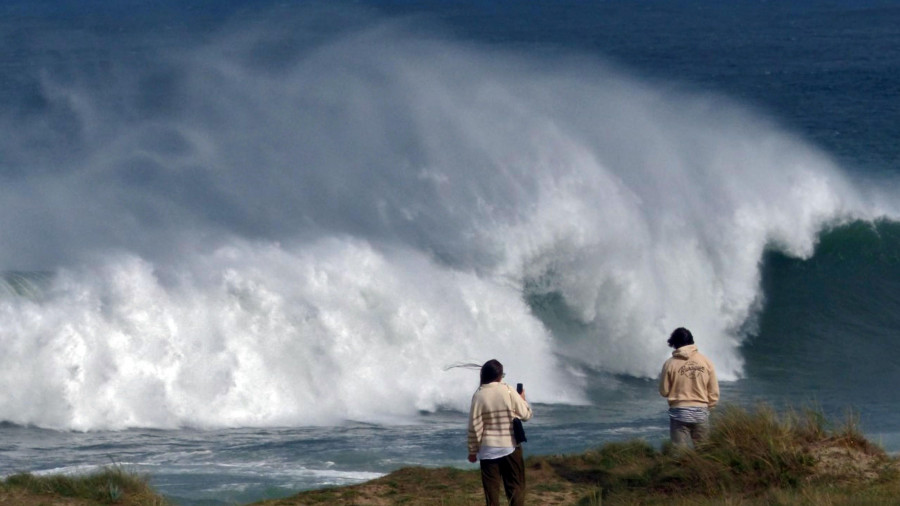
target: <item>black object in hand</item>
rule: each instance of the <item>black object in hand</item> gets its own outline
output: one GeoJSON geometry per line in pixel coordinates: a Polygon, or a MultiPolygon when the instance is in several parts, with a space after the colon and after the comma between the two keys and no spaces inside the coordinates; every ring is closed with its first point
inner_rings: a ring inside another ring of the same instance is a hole
{"type": "Polygon", "coordinates": [[[520,394],[522,393],[524,388],[522,383],[517,383],[517,384],[516,388],[518,393],[520,394]]]}

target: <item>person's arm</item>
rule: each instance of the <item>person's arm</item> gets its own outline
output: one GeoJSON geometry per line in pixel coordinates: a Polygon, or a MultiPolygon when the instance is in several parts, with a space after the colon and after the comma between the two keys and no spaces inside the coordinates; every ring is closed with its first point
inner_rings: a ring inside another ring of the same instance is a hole
{"type": "Polygon", "coordinates": [[[525,392],[523,388],[522,394],[514,393],[510,396],[514,401],[514,414],[523,421],[526,421],[531,419],[533,415],[531,408],[525,397],[525,392]]]}
{"type": "Polygon", "coordinates": [[[720,395],[719,387],[715,370],[713,364],[709,361],[709,370],[710,372],[707,387],[709,400],[708,405],[709,409],[713,407],[718,403],[720,395]]]}
{"type": "Polygon", "coordinates": [[[668,371],[668,360],[663,366],[662,370],[660,374],[659,383],[659,392],[661,396],[668,398],[671,391],[671,382],[669,378],[668,371]]]}
{"type": "Polygon", "coordinates": [[[482,440],[483,432],[482,406],[477,401],[474,395],[472,401],[470,408],[467,439],[468,455],[468,461],[474,463],[477,459],[477,454],[482,440]]]}

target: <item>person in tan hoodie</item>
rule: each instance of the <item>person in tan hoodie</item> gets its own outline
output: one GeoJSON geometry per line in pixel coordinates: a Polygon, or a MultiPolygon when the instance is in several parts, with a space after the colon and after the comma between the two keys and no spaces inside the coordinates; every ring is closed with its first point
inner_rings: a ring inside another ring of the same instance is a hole
{"type": "Polygon", "coordinates": [[[673,331],[668,340],[669,346],[675,349],[663,366],[659,381],[659,391],[662,396],[667,398],[669,406],[670,436],[673,444],[686,446],[704,440],[708,434],[709,409],[714,407],[719,399],[719,388],[714,366],[710,360],[699,352],[690,331],[684,328],[678,328],[673,331]]]}

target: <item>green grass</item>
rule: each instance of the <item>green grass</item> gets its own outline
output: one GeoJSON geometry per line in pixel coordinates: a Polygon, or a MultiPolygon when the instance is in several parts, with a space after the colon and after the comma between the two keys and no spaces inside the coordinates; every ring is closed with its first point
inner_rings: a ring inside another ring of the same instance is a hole
{"type": "Polygon", "coordinates": [[[145,477],[129,472],[118,466],[111,466],[94,473],[83,475],[59,475],[37,476],[28,473],[12,475],[0,482],[0,491],[22,491],[35,495],[52,496],[84,500],[92,504],[123,504],[141,506],[163,506],[169,504],[165,499],[154,491],[145,477]]]}

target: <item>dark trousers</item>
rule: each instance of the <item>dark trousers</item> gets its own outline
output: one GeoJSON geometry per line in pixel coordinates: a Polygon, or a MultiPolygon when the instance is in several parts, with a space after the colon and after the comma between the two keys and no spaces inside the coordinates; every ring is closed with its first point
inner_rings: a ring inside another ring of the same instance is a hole
{"type": "Polygon", "coordinates": [[[484,489],[487,506],[501,506],[499,490],[502,483],[509,505],[515,506],[523,506],[525,502],[526,487],[525,470],[522,447],[518,446],[513,453],[501,458],[480,461],[482,481],[484,489]]]}

